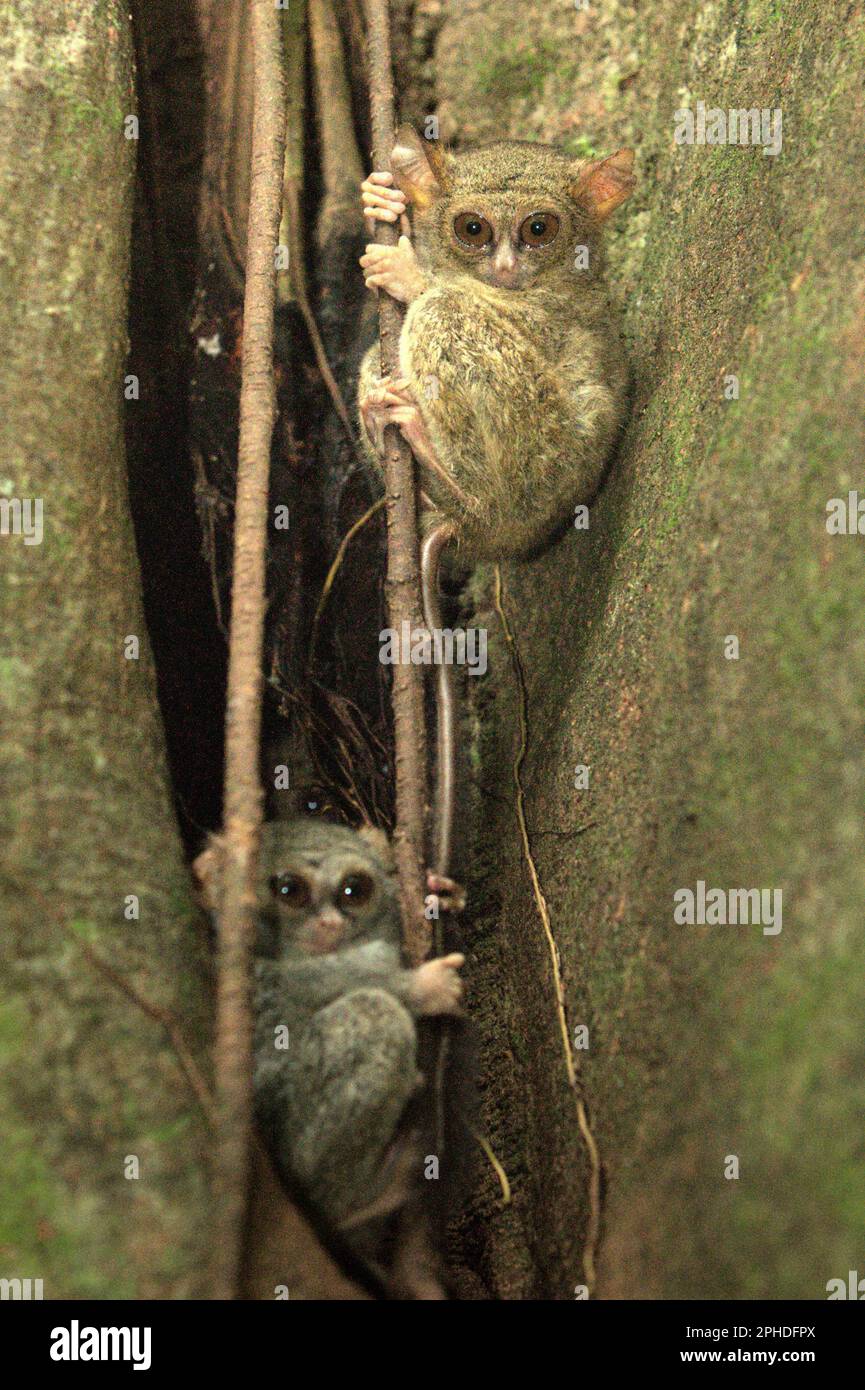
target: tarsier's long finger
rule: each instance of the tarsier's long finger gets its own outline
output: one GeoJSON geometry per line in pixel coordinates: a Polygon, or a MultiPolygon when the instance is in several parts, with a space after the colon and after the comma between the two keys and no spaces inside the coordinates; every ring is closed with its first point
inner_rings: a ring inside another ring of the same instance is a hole
{"type": "Polygon", "coordinates": [[[397,407],[415,407],[416,404],[413,399],[407,399],[404,391],[398,391],[391,383],[375,390],[375,403],[397,407]]]}
{"type": "Polygon", "coordinates": [[[395,248],[381,245],[374,243],[370,243],[366,245],[363,259],[374,260],[376,259],[384,261],[393,258],[395,254],[395,248]]]}
{"type": "Polygon", "coordinates": [[[447,876],[441,875],[429,870],[427,874],[427,886],[429,891],[436,894],[444,910],[455,914],[460,912],[464,909],[466,902],[466,895],[463,886],[447,876]]]}
{"type": "Polygon", "coordinates": [[[362,192],[380,195],[402,193],[401,189],[396,188],[393,184],[391,175],[373,172],[361,184],[362,192]],[[391,183],[385,184],[380,181],[387,177],[391,183]]]}
{"type": "MultiPolygon", "coordinates": [[[[411,428],[417,421],[417,407],[404,405],[398,406],[382,405],[377,402],[370,403],[368,397],[368,402],[362,410],[362,416],[368,435],[376,453],[383,454],[385,450],[384,432],[390,425],[411,432],[411,428]]],[[[438,895],[440,899],[443,909],[447,911],[459,911],[462,904],[453,902],[444,895],[438,895]]]]}
{"type": "Polygon", "coordinates": [[[370,385],[363,397],[363,406],[372,401],[377,401],[382,392],[392,389],[393,385],[391,378],[389,374],[372,377],[370,385]]]}
{"type": "Polygon", "coordinates": [[[406,195],[402,189],[394,185],[393,176],[389,171],[373,171],[361,184],[362,192],[367,192],[379,195],[388,195],[401,198],[405,201],[406,195]]]}
{"type": "Polygon", "coordinates": [[[388,383],[388,391],[393,403],[397,404],[416,405],[417,403],[412,391],[410,382],[406,379],[402,379],[388,383]]]}
{"type": "Polygon", "coordinates": [[[393,222],[406,212],[406,197],[401,189],[389,186],[384,186],[378,181],[386,179],[392,182],[392,175],[383,173],[372,174],[361,186],[364,216],[371,219],[393,222]]]}
{"type": "Polygon", "coordinates": [[[405,205],[389,205],[377,204],[373,206],[365,206],[363,210],[363,216],[371,220],[392,223],[396,222],[399,216],[401,222],[406,221],[405,214],[405,205]]]}
{"type": "Polygon", "coordinates": [[[410,423],[410,419],[405,418],[410,415],[410,408],[403,406],[387,406],[376,403],[369,413],[375,427],[382,432],[374,443],[380,443],[383,436],[383,429],[390,425],[399,426],[410,423]]]}
{"type": "Polygon", "coordinates": [[[395,221],[397,217],[405,212],[406,206],[404,202],[365,193],[363,197],[363,209],[365,217],[381,220],[395,221]]]}
{"type": "Polygon", "coordinates": [[[389,382],[384,381],[371,388],[367,393],[364,399],[363,405],[365,409],[378,407],[385,404],[387,393],[391,389],[389,382]]]}
{"type": "Polygon", "coordinates": [[[361,408],[361,414],[369,436],[376,452],[380,454],[384,452],[384,431],[389,426],[400,426],[412,423],[416,414],[416,407],[403,405],[391,405],[386,399],[388,393],[384,391],[372,391],[367,395],[361,408]]]}
{"type": "Polygon", "coordinates": [[[369,247],[363,256],[359,258],[359,263],[365,267],[371,267],[377,264],[382,266],[386,264],[389,258],[387,253],[393,248],[379,247],[369,247]]]}
{"type": "Polygon", "coordinates": [[[383,450],[383,434],[384,426],[381,420],[381,404],[379,400],[380,392],[371,391],[361,403],[360,412],[367,434],[375,452],[380,454],[383,450]]]}
{"type": "Polygon", "coordinates": [[[376,409],[385,408],[408,408],[404,399],[389,392],[381,394],[377,393],[375,397],[371,402],[372,407],[376,409]]]}
{"type": "Polygon", "coordinates": [[[417,413],[417,407],[413,405],[400,404],[393,406],[389,406],[387,410],[387,415],[388,423],[392,423],[397,425],[410,424],[414,423],[417,413]]]}
{"type": "Polygon", "coordinates": [[[384,455],[385,449],[384,432],[386,423],[381,412],[377,410],[371,417],[371,440],[373,445],[374,451],[377,455],[384,455]]]}

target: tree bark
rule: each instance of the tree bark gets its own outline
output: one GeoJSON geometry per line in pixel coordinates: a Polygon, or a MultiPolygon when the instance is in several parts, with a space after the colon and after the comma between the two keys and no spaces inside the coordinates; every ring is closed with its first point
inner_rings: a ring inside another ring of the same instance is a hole
{"type": "Polygon", "coordinates": [[[195,924],[172,806],[126,490],[122,421],[126,304],[134,140],[124,138],[124,119],[135,112],[127,9],[83,0],[15,0],[0,16],[0,305],[5,327],[0,369],[0,448],[9,481],[2,496],[43,502],[44,539],[30,546],[20,534],[2,534],[2,733],[0,767],[5,808],[0,977],[4,1064],[0,1093],[3,1273],[44,1278],[46,1298],[183,1297],[199,1293],[206,1246],[205,1125],[188,1064],[200,1075],[209,1030],[206,956],[195,924]]]}
{"type": "MultiPolygon", "coordinates": [[[[856,131],[865,121],[865,98],[854,52],[863,39],[863,14],[803,0],[699,6],[699,39],[677,0],[611,8],[599,23],[596,8],[532,5],[516,24],[509,0],[472,7],[450,0],[436,55],[441,132],[467,143],[507,137],[561,143],[578,157],[635,146],[639,184],[610,237],[610,287],[621,304],[634,384],[631,419],[585,531],[573,529],[538,560],[506,566],[507,602],[527,685],[526,818],[559,952],[570,1023],[588,1027],[581,1071],[605,1172],[597,1298],[825,1299],[827,1280],[861,1266],[865,861],[862,812],[865,571],[861,536],[828,534],[826,502],[860,486],[865,430],[861,384],[865,317],[860,251],[865,199],[856,131]],[[783,890],[783,930],[764,936],[761,925],[685,925],[674,922],[674,892],[709,887],[783,890]],[[782,110],[783,149],[676,143],[674,108],[782,110]]],[[[574,1298],[589,1208],[590,1178],[561,1064],[552,972],[516,827],[513,766],[519,735],[516,696],[486,573],[476,582],[477,624],[490,626],[490,677],[479,703],[481,794],[474,851],[469,998],[483,1037],[486,1132],[511,1181],[513,1205],[497,1208],[494,1174],[485,1177],[471,1258],[497,1297],[574,1298]]]]}

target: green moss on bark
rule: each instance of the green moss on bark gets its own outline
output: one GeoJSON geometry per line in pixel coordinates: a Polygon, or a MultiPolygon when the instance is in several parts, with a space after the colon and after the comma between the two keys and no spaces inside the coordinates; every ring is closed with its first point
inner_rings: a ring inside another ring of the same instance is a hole
{"type": "MultiPolygon", "coordinates": [[[[507,568],[506,587],[528,681],[530,744],[525,770],[529,824],[563,962],[570,1020],[592,1030],[583,1076],[607,1176],[600,1297],[825,1298],[826,1282],[861,1263],[865,980],[865,855],[863,851],[864,538],[827,535],[826,501],[865,484],[863,188],[857,139],[865,117],[861,79],[863,17],[812,3],[716,3],[689,9],[662,1],[651,6],[608,5],[579,17],[537,5],[522,20],[544,40],[580,41],[581,75],[566,101],[553,80],[531,113],[521,97],[486,105],[473,83],[471,53],[484,45],[488,66],[513,11],[502,2],[468,14],[456,5],[440,39],[442,112],[460,137],[587,138],[599,152],[635,144],[641,183],[611,242],[611,282],[621,298],[634,374],[633,415],[585,535],[571,534],[538,562],[507,568]],[[690,928],[673,924],[673,893],[702,879],[710,886],[783,889],[784,931],[772,938],[755,926],[690,928]],[[774,158],[755,148],[676,146],[673,111],[701,99],[708,106],[782,108],[783,150],[774,158]],[[573,789],[575,764],[592,766],[589,791],[573,789]],[[724,659],[725,637],[739,637],[739,661],[724,659]],[[740,1160],[738,1181],[723,1176],[728,1154],[740,1160]],[[739,399],[724,399],[729,374],[739,378],[739,399]]],[[[477,1015],[483,1028],[487,1117],[515,1187],[514,1207],[489,1218],[484,1256],[490,1287],[505,1296],[569,1296],[578,1280],[587,1177],[556,1038],[549,966],[515,835],[511,762],[516,734],[513,684],[502,642],[492,652],[493,680],[480,701],[484,809],[475,931],[477,1015]]],[[[484,575],[477,580],[479,619],[496,628],[484,575]]]]}
{"type": "Polygon", "coordinates": [[[0,683],[0,772],[7,815],[3,824],[0,1092],[0,1271],[4,1276],[43,1278],[46,1297],[183,1297],[200,1289],[206,1251],[204,1131],[197,1105],[163,1028],[86,958],[78,943],[91,949],[150,1003],[173,1011],[204,1066],[208,1031],[206,972],[172,808],[127,500],[121,414],[131,193],[135,146],[123,137],[122,116],[134,109],[127,11],[120,4],[84,0],[15,0],[0,17],[0,305],[6,333],[0,371],[0,448],[4,496],[43,500],[45,537],[38,546],[4,535],[0,620],[5,646],[0,683]],[[124,638],[140,638],[139,660],[125,659],[124,638]],[[140,900],[137,920],[123,914],[130,893],[140,900]],[[128,1157],[139,1159],[140,1177],[128,1177],[128,1157]]]}

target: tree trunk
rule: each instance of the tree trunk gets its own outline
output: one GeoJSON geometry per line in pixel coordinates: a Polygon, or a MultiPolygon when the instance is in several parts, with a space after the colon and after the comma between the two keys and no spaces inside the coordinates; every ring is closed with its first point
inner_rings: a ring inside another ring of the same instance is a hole
{"type": "Polygon", "coordinates": [[[169,788],[127,496],[122,424],[129,233],[136,143],[124,137],[124,120],[135,111],[127,8],[81,0],[15,0],[0,19],[0,297],[5,333],[0,369],[0,436],[9,479],[3,496],[43,501],[44,540],[28,545],[23,535],[3,534],[3,736],[0,755],[7,819],[4,840],[2,997],[4,1072],[0,1088],[3,1188],[3,1274],[44,1278],[45,1297],[182,1297],[196,1293],[205,1264],[206,1202],[199,1060],[208,1035],[206,956],[192,909],[169,788]],[[175,1016],[182,1034],[168,1035],[167,1015],[175,1016]]]}
{"type": "MultiPolygon", "coordinates": [[[[827,502],[861,483],[865,440],[865,310],[861,233],[865,212],[859,141],[865,103],[856,54],[864,38],[861,7],[766,0],[684,8],[674,0],[636,6],[529,5],[516,25],[509,0],[469,8],[453,0],[435,52],[442,134],[465,142],[508,136],[561,142],[579,156],[635,145],[640,183],[612,235],[610,283],[622,303],[635,384],[631,420],[585,532],[576,529],[538,561],[505,567],[506,602],[527,677],[529,746],[523,773],[530,835],[564,971],[569,1026],[589,1025],[581,1073],[606,1177],[598,1297],[824,1299],[828,1280],[862,1264],[861,1118],[865,1099],[865,860],[862,817],[865,570],[861,537],[827,534],[827,502]],[[783,150],[674,143],[675,108],[781,108],[783,150]],[[711,886],[783,890],[783,927],[676,925],[674,892],[711,886]]],[[[512,765],[518,739],[513,676],[485,574],[477,576],[478,622],[497,634],[481,709],[481,835],[475,859],[486,870],[472,897],[473,1011],[484,1031],[485,1125],[513,1186],[514,1204],[493,1214],[498,1184],[490,1171],[473,1231],[488,1289],[497,1296],[570,1298],[579,1283],[589,1171],[566,1082],[549,959],[516,829],[512,765]]]]}

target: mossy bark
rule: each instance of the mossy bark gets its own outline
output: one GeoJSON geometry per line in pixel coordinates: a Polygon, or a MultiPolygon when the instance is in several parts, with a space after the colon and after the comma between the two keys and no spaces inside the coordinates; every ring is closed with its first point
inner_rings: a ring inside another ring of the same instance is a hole
{"type": "MultiPolygon", "coordinates": [[[[640,183],[611,240],[611,282],[622,303],[635,383],[631,419],[589,522],[535,562],[505,567],[505,596],[527,679],[529,749],[523,772],[529,829],[563,967],[570,1027],[589,1025],[581,1073],[606,1176],[598,1297],[815,1298],[862,1262],[865,961],[863,536],[828,534],[826,503],[865,482],[865,279],[860,139],[865,113],[861,71],[865,26],[861,5],[827,7],[812,0],[725,0],[697,5],[535,5],[515,19],[509,0],[475,8],[450,3],[437,51],[442,133],[465,141],[505,135],[553,140],[586,154],[635,145],[640,183]],[[674,111],[700,101],[708,107],[782,109],[783,150],[772,157],[756,147],[676,145],[674,111]],[[676,925],[673,894],[701,880],[711,887],[783,890],[783,928],[676,925]],[[577,764],[591,768],[588,789],[574,787],[577,764]]],[[[500,1209],[492,1173],[481,1193],[469,1234],[488,1290],[502,1297],[573,1297],[586,1221],[587,1165],[566,1084],[549,961],[516,831],[512,766],[518,736],[513,678],[485,574],[478,575],[478,618],[495,636],[489,681],[478,703],[483,814],[470,948],[484,1049],[486,1126],[515,1191],[514,1205],[500,1209]]]]}
{"type": "Polygon", "coordinates": [[[147,1005],[173,1013],[199,1062],[208,1031],[206,963],[193,915],[170,794],[126,490],[122,421],[128,253],[135,141],[125,138],[124,119],[135,111],[127,9],[111,0],[14,0],[0,19],[0,299],[5,330],[0,368],[2,496],[43,501],[43,543],[27,545],[22,535],[3,535],[0,779],[4,789],[3,946],[0,970],[0,1025],[2,1029],[0,1259],[3,1276],[43,1278],[45,1297],[184,1297],[198,1290],[206,1238],[203,1125],[200,1110],[164,1028],[118,986],[123,980],[147,1005]],[[131,636],[139,639],[138,659],[129,659],[131,636]],[[93,962],[107,961],[114,978],[93,962]]]}

